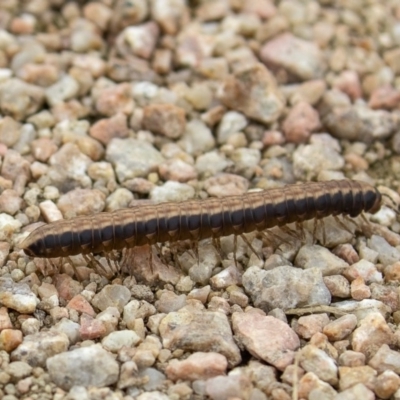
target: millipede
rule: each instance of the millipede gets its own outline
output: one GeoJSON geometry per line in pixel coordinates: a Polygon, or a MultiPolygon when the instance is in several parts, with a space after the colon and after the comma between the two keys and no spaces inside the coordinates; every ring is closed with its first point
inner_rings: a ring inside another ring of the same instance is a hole
{"type": "Polygon", "coordinates": [[[198,200],[189,200],[176,203],[170,202],[147,205],[52,222],[36,228],[19,246],[28,256],[45,258],[68,257],[73,255],[107,253],[125,248],[169,242],[177,242],[185,240],[196,241],[208,238],[216,239],[233,234],[235,237],[254,231],[260,231],[277,226],[281,227],[294,222],[299,223],[308,220],[340,215],[355,217],[364,212],[376,213],[382,205],[382,195],[376,188],[367,183],[354,180],[333,180],[322,182],[312,182],[288,185],[284,187],[220,198],[209,198],[198,200]]]}

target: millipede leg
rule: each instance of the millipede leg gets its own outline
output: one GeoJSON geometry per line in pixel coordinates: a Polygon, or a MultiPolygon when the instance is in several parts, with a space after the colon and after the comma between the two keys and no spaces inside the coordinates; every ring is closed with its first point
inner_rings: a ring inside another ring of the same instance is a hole
{"type": "Polygon", "coordinates": [[[235,266],[238,267],[237,258],[237,236],[235,233],[234,238],[234,247],[233,254],[235,266]]]}
{"type": "Polygon", "coordinates": [[[219,255],[221,262],[223,259],[223,255],[224,257],[222,250],[221,242],[219,237],[213,237],[212,240],[213,245],[216,249],[219,255]]]}
{"type": "Polygon", "coordinates": [[[257,252],[251,244],[247,238],[243,233],[242,235],[240,235],[241,237],[248,246],[256,256],[260,259],[260,257],[257,252]]]}
{"type": "Polygon", "coordinates": [[[305,240],[305,236],[304,227],[302,223],[300,222],[296,222],[295,225],[297,230],[300,231],[300,239],[303,243],[305,240]]]}
{"type": "Polygon", "coordinates": [[[282,226],[280,229],[285,233],[291,237],[296,240],[299,240],[299,236],[297,232],[293,230],[286,226],[282,226]]]}

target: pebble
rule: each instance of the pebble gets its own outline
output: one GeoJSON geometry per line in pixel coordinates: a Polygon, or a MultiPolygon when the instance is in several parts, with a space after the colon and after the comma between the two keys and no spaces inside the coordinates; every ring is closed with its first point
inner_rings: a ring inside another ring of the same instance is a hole
{"type": "Polygon", "coordinates": [[[78,323],[71,321],[71,320],[64,317],[54,325],[51,329],[51,330],[56,331],[63,333],[68,337],[69,341],[70,344],[73,345],[78,342],[81,338],[80,339],[80,334],[79,332],[80,326],[78,323]]]}
{"type": "Polygon", "coordinates": [[[400,385],[400,377],[392,371],[385,371],[375,379],[374,386],[373,390],[379,398],[388,399],[399,389],[400,385]]]}
{"type": "Polygon", "coordinates": [[[151,200],[155,203],[172,202],[178,202],[187,200],[192,199],[195,195],[195,191],[193,187],[187,184],[174,181],[168,181],[161,186],[156,186],[151,190],[150,195],[151,200]]]}
{"type": "Polygon", "coordinates": [[[351,297],[355,300],[360,300],[367,299],[371,297],[371,292],[370,288],[366,285],[363,278],[359,277],[357,278],[351,282],[351,297]]]}
{"type": "Polygon", "coordinates": [[[298,349],[300,345],[299,339],[295,332],[285,323],[278,319],[271,316],[262,316],[258,313],[254,312],[249,312],[245,313],[233,313],[232,320],[233,330],[237,339],[254,357],[259,358],[267,362],[282,371],[293,362],[294,356],[294,351],[298,349]]]}
{"type": "Polygon", "coordinates": [[[215,145],[215,140],[213,134],[211,130],[204,122],[197,119],[193,119],[187,122],[185,130],[183,134],[180,139],[179,144],[186,153],[197,156],[201,157],[203,155],[207,154],[207,152],[213,149],[215,145]]]}
{"type": "Polygon", "coordinates": [[[400,258],[400,251],[394,247],[389,244],[382,236],[372,235],[370,239],[368,239],[368,247],[378,252],[378,258],[379,262],[383,264],[384,266],[396,263],[400,258]]]}
{"type": "Polygon", "coordinates": [[[153,147],[150,143],[143,141],[130,138],[124,139],[114,138],[108,143],[106,153],[106,160],[114,165],[119,182],[123,182],[129,179],[146,176],[155,169],[164,161],[164,159],[160,152],[153,147]]]}
{"type": "Polygon", "coordinates": [[[9,239],[12,235],[12,234],[20,229],[22,225],[22,223],[18,220],[9,215],[4,213],[0,213],[0,241],[5,241],[9,239]]]}
{"type": "Polygon", "coordinates": [[[85,215],[91,215],[103,211],[105,207],[105,194],[99,190],[83,189],[78,188],[68,192],[60,197],[57,203],[57,207],[66,218],[85,215]]]}
{"type": "Polygon", "coordinates": [[[309,339],[315,334],[323,331],[324,327],[329,323],[329,318],[327,314],[323,313],[323,314],[312,315],[308,316],[303,316],[298,319],[296,323],[292,324],[294,330],[301,338],[305,339],[309,339]]]}
{"type": "Polygon", "coordinates": [[[368,315],[360,321],[360,325],[354,331],[352,337],[352,346],[353,350],[365,354],[367,358],[371,358],[383,344],[391,344],[393,341],[393,334],[390,328],[381,314],[376,312],[368,315]]]}
{"type": "Polygon", "coordinates": [[[57,82],[45,89],[45,94],[47,103],[52,107],[58,103],[66,101],[76,97],[78,93],[79,89],[79,85],[76,79],[75,79],[70,75],[65,75],[57,82]]]}
{"type": "Polygon", "coordinates": [[[261,49],[260,54],[261,59],[272,71],[277,72],[282,69],[286,72],[289,77],[305,81],[322,77],[325,67],[324,58],[322,52],[315,43],[298,38],[290,33],[284,33],[267,42],[261,49]],[[301,59],[301,64],[297,61],[301,59]]]}
{"type": "Polygon", "coordinates": [[[295,265],[300,267],[306,270],[310,268],[316,268],[320,270],[324,276],[327,275],[336,275],[341,274],[345,269],[347,271],[348,265],[345,261],[331,253],[329,250],[324,247],[317,245],[306,245],[301,247],[294,261],[295,265]]]}
{"type": "Polygon", "coordinates": [[[248,189],[249,185],[248,180],[238,175],[230,174],[226,173],[222,173],[216,175],[209,178],[204,181],[204,188],[210,196],[224,198],[222,197],[233,195],[242,195],[246,193],[248,189]]]}
{"type": "Polygon", "coordinates": [[[336,302],[332,303],[332,306],[337,308],[342,311],[356,315],[358,321],[360,321],[370,314],[375,314],[373,313],[379,312],[382,316],[386,316],[390,312],[390,308],[382,302],[377,300],[371,299],[365,299],[360,301],[348,300],[349,301],[336,302]]]}
{"type": "Polygon", "coordinates": [[[396,374],[400,374],[400,354],[396,351],[391,349],[388,344],[382,344],[378,350],[373,357],[369,360],[368,365],[375,369],[379,374],[381,374],[388,370],[395,372],[396,374]]]}
{"type": "Polygon", "coordinates": [[[132,192],[127,189],[123,188],[118,188],[106,198],[106,211],[111,212],[120,209],[124,208],[128,208],[130,203],[134,200],[134,196],[133,196],[132,192]]]}
{"type": "Polygon", "coordinates": [[[137,345],[141,341],[139,336],[135,332],[131,330],[119,330],[121,331],[112,332],[110,333],[102,339],[102,345],[104,349],[114,353],[116,353],[124,347],[133,347],[137,345]]]}
{"type": "Polygon", "coordinates": [[[185,133],[186,124],[185,111],[180,107],[170,104],[151,104],[143,108],[143,121],[142,121],[144,128],[154,133],[160,134],[172,139],[180,138],[185,133]]]}
{"type": "Polygon", "coordinates": [[[323,118],[323,123],[334,137],[341,139],[356,141],[369,142],[373,140],[381,140],[389,137],[396,130],[396,123],[390,112],[383,110],[373,110],[368,108],[364,105],[357,105],[337,107],[333,108],[332,111],[323,118]]]}
{"type": "Polygon", "coordinates": [[[179,159],[171,159],[167,160],[159,165],[159,174],[162,179],[166,181],[170,181],[187,182],[193,180],[197,178],[197,172],[195,168],[191,165],[179,159]]]}
{"type": "Polygon", "coordinates": [[[324,283],[330,292],[332,297],[345,298],[349,298],[350,296],[350,286],[349,282],[346,278],[341,275],[332,275],[330,276],[325,276],[323,279],[324,283]]]}
{"type": "Polygon", "coordinates": [[[390,86],[383,86],[378,88],[372,92],[368,103],[369,107],[373,109],[384,109],[391,110],[397,107],[400,102],[400,91],[390,86]]]}
{"type": "Polygon", "coordinates": [[[23,361],[34,367],[42,367],[46,364],[46,360],[54,355],[67,351],[69,344],[68,337],[63,333],[52,331],[43,331],[36,334],[25,336],[22,343],[11,353],[11,359],[14,361],[23,361]]]}
{"type": "Polygon", "coordinates": [[[74,310],[80,313],[84,313],[89,315],[90,316],[94,317],[96,314],[89,302],[80,294],[79,294],[75,296],[68,302],[68,303],[66,307],[74,310]]]}
{"type": "Polygon", "coordinates": [[[366,358],[364,354],[350,350],[347,350],[340,354],[338,362],[340,367],[341,366],[353,367],[365,365],[366,358]]]}
{"type": "Polygon", "coordinates": [[[86,173],[87,169],[92,162],[91,159],[81,152],[78,146],[72,143],[66,143],[55,153],[50,157],[49,162],[51,167],[47,175],[50,179],[49,183],[58,188],[61,192],[65,192],[64,187],[66,179],[69,185],[69,190],[79,186],[81,187],[85,187],[89,186],[90,180],[86,173]]]}
{"type": "Polygon", "coordinates": [[[339,383],[339,387],[341,391],[345,390],[357,384],[361,383],[373,391],[374,383],[377,373],[374,369],[367,365],[362,366],[351,367],[343,366],[339,367],[339,372],[340,378],[339,383]]]}
{"type": "Polygon", "coordinates": [[[31,290],[29,286],[25,283],[16,283],[10,278],[2,277],[4,278],[0,278],[0,303],[5,307],[7,307],[17,311],[23,314],[31,314],[35,312],[36,308],[39,303],[39,300],[35,294],[31,290]]]}
{"type": "Polygon", "coordinates": [[[357,384],[343,391],[335,396],[335,400],[356,400],[360,399],[369,400],[374,400],[375,398],[374,392],[367,388],[364,384],[360,383],[357,384]]]}
{"type": "Polygon", "coordinates": [[[18,381],[31,375],[33,368],[28,363],[21,361],[15,361],[8,364],[8,365],[5,372],[9,374],[11,377],[11,382],[18,382],[18,381]]]}
{"type": "Polygon", "coordinates": [[[251,383],[250,378],[244,375],[234,376],[236,375],[229,375],[227,376],[220,376],[208,379],[206,382],[205,393],[213,400],[223,399],[242,398],[249,398],[251,390],[251,383]]]}
{"type": "Polygon", "coordinates": [[[225,144],[232,135],[236,133],[240,132],[244,130],[248,124],[248,120],[246,118],[242,113],[234,111],[227,111],[223,116],[221,120],[217,129],[217,140],[219,144],[225,144]]]}
{"type": "Polygon", "coordinates": [[[298,102],[289,112],[282,125],[282,130],[287,141],[295,143],[303,143],[307,141],[313,131],[315,132],[321,129],[321,123],[317,111],[306,102],[298,102]]]}
{"type": "Polygon", "coordinates": [[[230,266],[224,269],[220,272],[212,277],[210,280],[211,285],[214,290],[218,290],[226,288],[229,286],[241,284],[241,276],[238,270],[235,266],[230,266]]]}
{"type": "Polygon", "coordinates": [[[116,284],[112,285],[107,285],[98,293],[93,297],[92,301],[92,305],[102,311],[106,310],[109,307],[116,307],[121,314],[124,307],[129,301],[131,297],[131,294],[128,288],[122,285],[116,284]]]}
{"type": "Polygon", "coordinates": [[[284,98],[278,87],[274,76],[261,64],[255,64],[249,68],[240,71],[228,77],[220,88],[218,93],[218,97],[224,105],[234,110],[242,113],[247,117],[258,121],[265,124],[269,124],[276,121],[282,115],[284,108],[284,98]]]}
{"type": "Polygon", "coordinates": [[[324,326],[322,331],[328,338],[332,342],[339,341],[344,339],[350,335],[357,326],[357,320],[356,316],[352,314],[348,314],[341,317],[335,320],[330,322],[324,326]]]}
{"type": "Polygon", "coordinates": [[[5,189],[0,195],[0,211],[1,213],[5,213],[10,215],[14,215],[21,209],[22,203],[23,201],[19,195],[15,190],[11,189],[5,189]]]}
{"type": "Polygon", "coordinates": [[[153,21],[140,25],[127,27],[121,34],[124,38],[125,41],[129,46],[133,54],[137,56],[145,59],[149,59],[152,55],[156,46],[159,34],[159,26],[153,21]]]}
{"type": "Polygon", "coordinates": [[[45,90],[35,85],[30,84],[16,78],[12,78],[0,83],[0,109],[4,115],[9,115],[17,121],[23,121],[27,117],[37,112],[43,104],[45,97],[45,90]]]}
{"type": "Polygon", "coordinates": [[[362,97],[362,88],[361,84],[360,79],[357,72],[352,70],[345,70],[340,73],[333,83],[333,87],[338,89],[345,93],[349,96],[352,101],[354,101],[362,97]]]}
{"type": "Polygon", "coordinates": [[[23,339],[23,333],[19,330],[12,329],[8,329],[6,328],[7,329],[2,329],[0,333],[0,351],[4,351],[8,353],[10,353],[14,350],[22,343],[23,339]]]}
{"type": "Polygon", "coordinates": [[[163,313],[169,313],[174,311],[178,311],[186,305],[186,295],[182,294],[183,295],[178,295],[171,291],[163,291],[158,299],[155,303],[158,312],[163,313]]]}
{"type": "Polygon", "coordinates": [[[128,137],[129,133],[129,129],[127,123],[127,117],[122,113],[117,113],[109,118],[100,119],[91,126],[89,132],[90,136],[105,145],[107,145],[112,139],[117,138],[124,138],[128,137]]]}
{"type": "MultiPolygon", "coordinates": [[[[128,115],[132,113],[134,107],[134,103],[131,92],[131,86],[127,83],[124,83],[116,85],[106,86],[96,91],[93,88],[92,93],[95,98],[95,106],[97,111],[102,115],[109,117],[118,116],[118,118],[116,119],[111,118],[107,124],[103,124],[103,127],[111,129],[111,124],[114,124],[121,129],[123,126],[126,131],[127,129],[126,124],[127,126],[126,118],[123,118],[124,114],[128,115]]],[[[109,136],[109,140],[105,141],[103,140],[108,138],[101,135],[101,131],[100,129],[96,132],[101,136],[97,139],[106,145],[112,137],[122,137],[121,132],[111,137],[112,132],[106,132],[109,136]]],[[[96,135],[90,135],[96,138],[96,135]]],[[[96,122],[93,126],[98,124],[96,122]]]]}
{"type": "Polygon", "coordinates": [[[165,371],[168,378],[173,381],[182,380],[188,380],[192,381],[199,380],[204,380],[221,375],[225,375],[228,364],[226,357],[221,354],[213,352],[195,352],[188,357],[187,359],[183,360],[172,359],[169,363],[165,371]]]}
{"type": "Polygon", "coordinates": [[[119,372],[119,366],[112,355],[97,344],[95,345],[80,348],[53,356],[47,359],[46,366],[52,381],[64,390],[69,390],[74,386],[89,386],[102,387],[115,384],[118,380],[119,372]]]}
{"type": "MultiPolygon", "coordinates": [[[[343,158],[336,149],[327,144],[317,143],[301,146],[300,146],[293,152],[293,169],[296,178],[300,180],[310,180],[317,177],[317,175],[320,171],[327,170],[334,171],[341,170],[345,163],[343,158]]],[[[341,242],[346,244],[347,241],[341,242]]]]}
{"type": "Polygon", "coordinates": [[[331,399],[335,398],[336,392],[330,385],[318,378],[318,376],[312,372],[308,372],[302,376],[299,382],[299,386],[298,390],[299,394],[299,397],[304,398],[315,399],[322,398],[331,399]]]}
{"type": "Polygon", "coordinates": [[[230,367],[237,365],[241,360],[240,352],[234,341],[228,320],[225,314],[218,312],[208,312],[210,311],[196,312],[181,311],[179,312],[170,312],[161,322],[159,328],[160,333],[164,347],[171,350],[180,349],[187,351],[214,351],[225,356],[230,367]]]}
{"type": "Polygon", "coordinates": [[[276,308],[285,309],[315,305],[326,305],[330,304],[331,296],[323,281],[321,271],[316,268],[311,268],[306,270],[302,270],[288,266],[280,266],[269,271],[261,270],[257,267],[251,267],[246,270],[242,277],[243,286],[253,301],[255,306],[260,308],[267,312],[276,308]]]}
{"type": "Polygon", "coordinates": [[[21,132],[21,124],[8,116],[6,116],[0,119],[0,143],[2,143],[8,147],[13,147],[17,143],[20,138],[21,132]]]}
{"type": "Polygon", "coordinates": [[[301,356],[299,361],[300,365],[304,370],[308,372],[312,372],[316,375],[323,381],[335,386],[338,382],[338,369],[334,360],[330,357],[322,350],[313,345],[306,345],[301,351],[301,356]]]}

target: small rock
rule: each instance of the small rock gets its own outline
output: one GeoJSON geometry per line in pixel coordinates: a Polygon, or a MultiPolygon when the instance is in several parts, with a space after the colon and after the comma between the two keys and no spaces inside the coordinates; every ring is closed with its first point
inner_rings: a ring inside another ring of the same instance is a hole
{"type": "Polygon", "coordinates": [[[247,376],[243,375],[236,376],[235,374],[230,376],[220,376],[208,379],[206,382],[205,393],[213,400],[235,398],[248,398],[251,391],[252,385],[250,380],[247,376]]]}
{"type": "MultiPolygon", "coordinates": [[[[110,135],[112,134],[111,130],[112,124],[114,124],[121,129],[123,127],[126,132],[127,130],[127,125],[126,118],[123,118],[123,114],[128,115],[132,113],[134,107],[134,103],[131,92],[131,86],[127,83],[123,83],[114,86],[101,88],[96,94],[95,105],[96,108],[99,113],[108,117],[119,116],[117,120],[111,118],[108,124],[103,124],[104,129],[106,127],[110,129],[106,134],[110,135]]],[[[120,132],[114,136],[105,138],[102,134],[98,139],[103,143],[107,144],[112,137],[123,137],[120,132]]],[[[96,135],[91,135],[96,138],[96,135]]]]}
{"type": "Polygon", "coordinates": [[[400,356],[399,352],[394,350],[390,349],[389,345],[383,344],[367,364],[373,368],[380,374],[388,370],[395,372],[398,376],[400,373],[400,356]]]}
{"type": "Polygon", "coordinates": [[[340,374],[339,387],[341,391],[342,391],[361,383],[367,387],[372,390],[374,386],[375,377],[377,376],[377,372],[374,369],[367,365],[355,367],[347,367],[345,366],[339,367],[339,376],[340,374]]]}
{"type": "Polygon", "coordinates": [[[218,127],[217,132],[217,139],[219,144],[225,144],[231,136],[236,133],[243,131],[248,124],[246,117],[241,113],[234,111],[229,111],[224,114],[218,127]]]}
{"type": "Polygon", "coordinates": [[[150,143],[130,138],[122,139],[114,138],[108,144],[106,152],[106,160],[114,165],[117,176],[120,182],[137,177],[145,177],[153,170],[157,168],[160,163],[164,161],[163,156],[150,143]]]}
{"type": "Polygon", "coordinates": [[[11,278],[0,278],[0,303],[4,306],[12,309],[17,311],[22,314],[31,314],[35,311],[38,304],[39,304],[39,300],[27,284],[23,283],[14,283],[11,278]]]}
{"type": "Polygon", "coordinates": [[[368,246],[373,250],[377,251],[379,254],[378,258],[379,262],[383,264],[384,266],[396,263],[400,258],[400,251],[396,248],[390,245],[382,236],[372,235],[370,239],[368,239],[368,246]]]}
{"type": "Polygon", "coordinates": [[[382,275],[383,274],[379,272],[374,264],[366,260],[363,259],[347,268],[344,272],[344,276],[350,281],[352,281],[360,277],[367,283],[371,283],[375,282],[379,283],[383,281],[382,275]]]}
{"type": "Polygon", "coordinates": [[[289,76],[305,81],[322,77],[322,75],[325,69],[324,58],[321,51],[316,44],[296,37],[290,33],[284,33],[267,42],[262,48],[260,52],[260,58],[272,71],[276,72],[283,69],[287,72],[289,76]],[[301,64],[297,61],[301,59],[301,64]]]}
{"type": "Polygon", "coordinates": [[[187,200],[192,199],[195,195],[195,191],[193,187],[187,184],[174,181],[168,181],[162,186],[156,186],[152,189],[150,193],[150,197],[155,203],[172,202],[178,202],[187,200]]]}
{"type": "Polygon", "coordinates": [[[373,389],[377,396],[382,399],[388,399],[399,389],[400,385],[400,377],[392,371],[385,371],[375,379],[374,385],[373,389]]]}
{"type": "Polygon", "coordinates": [[[46,366],[52,380],[56,385],[67,391],[74,386],[89,386],[102,387],[115,384],[117,382],[119,374],[119,367],[113,356],[99,345],[79,348],[71,351],[56,355],[47,359],[46,366]]]}
{"type": "Polygon", "coordinates": [[[293,361],[294,355],[294,351],[298,349],[300,345],[299,339],[293,330],[285,323],[276,318],[269,316],[263,316],[254,312],[249,312],[245,313],[233,313],[232,318],[233,329],[238,340],[252,355],[265,361],[282,371],[293,361]]]}
{"type": "Polygon", "coordinates": [[[381,314],[376,312],[368,315],[362,320],[360,322],[360,326],[354,330],[352,337],[352,346],[354,351],[362,352],[364,354],[369,358],[373,356],[383,344],[391,344],[393,340],[393,334],[390,328],[381,314]]]}
{"type": "Polygon", "coordinates": [[[69,218],[77,216],[94,214],[103,211],[105,206],[105,197],[104,193],[99,190],[95,189],[82,189],[78,188],[68,192],[60,197],[58,201],[57,205],[59,209],[66,218],[69,218]]]}
{"type": "Polygon", "coordinates": [[[126,303],[127,304],[131,297],[131,294],[128,288],[122,285],[114,284],[112,285],[107,285],[98,293],[93,297],[92,302],[93,305],[102,311],[106,310],[109,307],[116,307],[121,314],[126,303]]]}
{"type": "Polygon", "coordinates": [[[348,268],[348,264],[344,261],[330,252],[329,250],[324,247],[317,245],[306,245],[301,247],[294,261],[295,265],[300,267],[304,269],[312,268],[316,268],[320,269],[323,275],[331,275],[340,274],[348,268]]]}
{"type": "Polygon", "coordinates": [[[366,400],[374,400],[375,398],[374,392],[369,389],[364,385],[360,383],[352,387],[343,391],[335,396],[335,400],[357,400],[361,399],[366,400]]]}
{"type": "Polygon", "coordinates": [[[357,325],[357,320],[356,316],[352,314],[348,314],[341,317],[325,325],[323,329],[323,332],[328,338],[331,342],[342,340],[344,339],[353,332],[357,325]]]}
{"type": "Polygon", "coordinates": [[[46,100],[49,105],[53,106],[57,104],[76,97],[78,94],[79,89],[79,85],[77,81],[73,77],[69,75],[64,75],[59,81],[45,89],[46,100]]]}
{"type": "Polygon", "coordinates": [[[156,302],[155,305],[159,313],[167,313],[177,311],[186,305],[186,295],[182,294],[183,295],[177,295],[173,292],[169,291],[164,291],[156,302]]]}
{"type": "Polygon", "coordinates": [[[230,366],[237,365],[241,359],[239,350],[233,340],[231,329],[227,318],[225,314],[218,312],[195,312],[182,311],[169,313],[161,322],[159,328],[160,334],[162,338],[164,347],[171,350],[180,349],[188,351],[214,351],[224,355],[227,359],[230,366]]]}
{"type": "Polygon", "coordinates": [[[241,70],[234,75],[229,76],[225,81],[220,89],[218,95],[222,103],[226,106],[262,123],[269,124],[277,120],[281,115],[284,109],[284,98],[278,87],[274,77],[262,64],[255,64],[249,68],[241,70]]]}
{"type": "Polygon", "coordinates": [[[145,107],[144,106],[143,123],[144,128],[152,132],[160,134],[172,139],[176,139],[182,136],[185,130],[186,124],[185,111],[181,108],[171,104],[152,104],[145,107]]]}
{"type": "Polygon", "coordinates": [[[126,43],[128,44],[134,55],[138,56],[145,59],[149,59],[151,57],[156,46],[159,34],[159,26],[153,21],[151,21],[141,25],[131,26],[127,27],[122,33],[126,43]]]}
{"type": "Polygon", "coordinates": [[[312,372],[316,375],[322,380],[332,385],[336,385],[338,381],[338,372],[337,367],[335,361],[331,358],[322,350],[313,345],[306,345],[301,351],[300,365],[304,370],[308,372],[312,372]]]}
{"type": "Polygon", "coordinates": [[[255,306],[260,308],[267,312],[276,308],[285,309],[315,305],[326,305],[330,304],[331,298],[330,294],[323,281],[321,271],[316,268],[312,268],[305,270],[286,266],[277,267],[269,271],[261,270],[257,267],[251,267],[247,269],[242,278],[243,285],[246,291],[251,296],[255,306]]]}
{"type": "Polygon", "coordinates": [[[120,331],[112,332],[102,339],[102,346],[107,350],[115,353],[119,351],[123,347],[134,347],[140,342],[140,338],[134,331],[130,330],[122,330],[120,331]]]}
{"type": "Polygon", "coordinates": [[[186,125],[185,131],[180,140],[179,143],[183,150],[187,153],[195,156],[199,155],[200,156],[206,153],[214,148],[215,144],[215,140],[212,132],[210,128],[205,125],[202,121],[195,119],[191,119],[186,125]]]}
{"type": "Polygon", "coordinates": [[[4,350],[5,352],[10,353],[14,350],[22,343],[23,339],[23,335],[21,331],[20,330],[8,329],[3,329],[0,333],[0,351],[4,350]]]}
{"type": "Polygon", "coordinates": [[[324,328],[329,322],[329,318],[327,314],[323,313],[324,314],[320,314],[300,317],[297,322],[293,327],[295,332],[301,337],[305,339],[310,339],[315,333],[322,332],[324,328]]]}
{"type": "Polygon", "coordinates": [[[351,297],[355,300],[360,300],[367,299],[371,297],[371,292],[370,288],[366,285],[363,278],[361,277],[357,277],[351,284],[351,297]]]}
{"type": "Polygon", "coordinates": [[[338,359],[339,366],[356,367],[365,365],[366,358],[364,354],[363,353],[357,352],[350,350],[345,350],[339,357],[339,361],[338,359]]]}
{"type": "Polygon", "coordinates": [[[30,365],[25,362],[21,361],[14,361],[7,365],[6,371],[11,377],[11,381],[13,382],[17,382],[22,379],[25,378],[31,374],[33,369],[30,365]]]}
{"type": "Polygon", "coordinates": [[[195,168],[191,165],[179,159],[170,159],[159,165],[159,174],[162,179],[166,181],[171,181],[186,182],[197,178],[197,172],[195,168]]]}
{"type": "Polygon", "coordinates": [[[282,124],[282,129],[287,141],[295,143],[303,143],[307,141],[312,132],[318,131],[321,127],[321,123],[317,111],[305,102],[299,102],[292,108],[282,124]]]}
{"type": "Polygon", "coordinates": [[[43,331],[36,334],[25,336],[23,342],[11,353],[11,359],[15,361],[24,361],[33,367],[40,366],[44,366],[48,358],[53,356],[53,355],[67,351],[69,344],[68,337],[63,333],[48,331],[43,331]]]}
{"type": "Polygon", "coordinates": [[[181,361],[174,359],[170,361],[165,371],[168,379],[175,381],[180,380],[188,380],[192,381],[197,380],[205,380],[216,376],[225,374],[228,364],[224,355],[212,352],[202,353],[204,352],[197,352],[192,354],[186,359],[181,361]]]}
{"type": "Polygon", "coordinates": [[[382,86],[373,91],[370,97],[368,104],[372,109],[383,109],[390,110],[396,108],[400,103],[400,91],[390,86],[382,86]]]}
{"type": "Polygon", "coordinates": [[[89,131],[90,136],[97,140],[106,145],[114,138],[126,138],[129,134],[129,129],[127,125],[127,117],[122,113],[118,113],[108,118],[100,119],[94,123],[91,127],[89,131]]]}
{"type": "Polygon", "coordinates": [[[323,280],[326,286],[330,292],[332,297],[346,298],[350,297],[350,286],[349,282],[346,278],[341,275],[334,275],[330,276],[324,276],[323,280]]]}
{"type": "Polygon", "coordinates": [[[74,310],[80,313],[84,313],[89,315],[90,316],[94,317],[96,314],[89,302],[80,294],[79,294],[75,296],[69,301],[69,302],[66,307],[74,310]]]}

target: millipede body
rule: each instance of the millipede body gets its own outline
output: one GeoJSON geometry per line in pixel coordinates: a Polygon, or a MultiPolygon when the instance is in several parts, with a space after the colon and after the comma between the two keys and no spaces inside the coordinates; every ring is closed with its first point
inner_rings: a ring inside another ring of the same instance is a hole
{"type": "Polygon", "coordinates": [[[28,256],[49,258],[94,253],[107,252],[124,248],[158,243],[191,240],[197,241],[207,238],[217,238],[230,235],[241,235],[255,230],[259,231],[276,226],[282,226],[290,223],[322,218],[332,215],[347,215],[354,217],[365,211],[373,213],[379,210],[381,203],[381,194],[376,188],[364,182],[351,180],[337,180],[335,181],[317,182],[289,185],[284,187],[222,198],[209,198],[201,200],[192,200],[175,203],[169,202],[101,213],[90,216],[82,216],[67,220],[56,221],[39,227],[26,238],[20,246],[28,256]]]}

